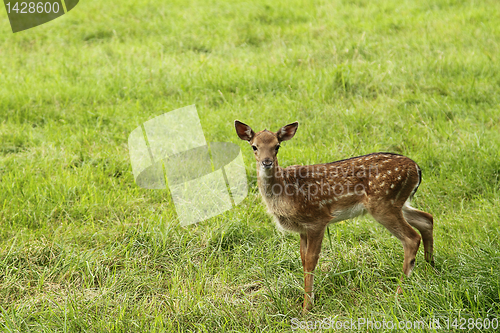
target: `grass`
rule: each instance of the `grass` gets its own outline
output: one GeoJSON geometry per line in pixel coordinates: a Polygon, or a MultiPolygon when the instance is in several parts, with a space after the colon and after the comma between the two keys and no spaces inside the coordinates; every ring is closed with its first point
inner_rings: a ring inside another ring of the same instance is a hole
{"type": "MultiPolygon", "coordinates": [[[[5,332],[271,331],[292,331],[293,320],[314,321],[331,318],[400,321],[472,319],[500,317],[500,4],[496,1],[425,0],[415,1],[203,1],[123,1],[110,3],[84,0],[67,15],[39,27],[12,35],[6,14],[0,20],[0,325],[5,332]],[[399,152],[416,160],[423,170],[423,180],[413,204],[435,216],[435,270],[425,263],[420,249],[413,275],[403,283],[405,294],[395,297],[404,257],[401,244],[369,216],[330,226],[331,238],[325,238],[316,277],[316,306],[305,318],[300,315],[303,294],[298,235],[277,232],[257,193],[251,150],[234,133],[234,118],[246,122],[256,129],[275,129],[298,119],[299,133],[280,150],[280,165],[321,163],[377,151],[399,152]],[[141,123],[162,113],[196,103],[207,141],[226,141],[242,145],[251,191],[241,205],[219,216],[184,228],[179,226],[171,199],[166,191],[141,189],[135,185],[127,152],[127,135],[141,123]]],[[[366,326],[358,331],[380,331],[366,326]]],[[[461,331],[453,326],[445,331],[461,331]]]]}

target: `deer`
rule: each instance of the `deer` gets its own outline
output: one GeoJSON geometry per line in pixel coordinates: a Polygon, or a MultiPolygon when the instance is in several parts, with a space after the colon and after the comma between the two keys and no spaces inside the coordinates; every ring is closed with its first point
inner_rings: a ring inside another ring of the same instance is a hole
{"type": "MultiPolygon", "coordinates": [[[[265,130],[255,133],[250,126],[235,119],[235,127],[238,137],[251,145],[256,162],[258,189],[269,213],[273,216],[278,228],[285,231],[300,233],[300,253],[304,274],[304,299],[302,310],[304,314],[312,309],[314,300],[313,285],[315,269],[317,265],[326,228],[330,224],[353,218],[368,213],[378,222],[390,231],[403,244],[404,256],[402,280],[412,272],[421,240],[423,241],[425,260],[433,266],[433,215],[412,207],[410,201],[421,183],[422,173],[417,163],[405,156],[397,154],[380,152],[322,164],[306,165],[294,165],[283,168],[279,166],[277,156],[282,142],[293,138],[298,128],[298,121],[282,127],[276,132],[265,130]]],[[[399,285],[398,293],[403,292],[399,285]]]]}

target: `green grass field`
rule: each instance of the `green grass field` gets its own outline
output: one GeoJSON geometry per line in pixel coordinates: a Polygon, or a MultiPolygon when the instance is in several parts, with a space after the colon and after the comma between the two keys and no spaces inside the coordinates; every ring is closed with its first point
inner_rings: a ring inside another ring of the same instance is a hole
{"type": "MultiPolygon", "coordinates": [[[[425,0],[281,1],[105,1],[84,0],[67,15],[39,27],[13,34],[5,11],[0,17],[0,330],[7,332],[161,332],[165,331],[228,332],[291,331],[304,323],[331,318],[401,322],[439,319],[443,328],[437,332],[461,331],[460,326],[479,332],[475,319],[500,320],[500,5],[498,1],[425,0]],[[378,151],[401,153],[415,160],[423,171],[423,181],[412,205],[435,215],[435,269],[424,262],[422,245],[412,276],[403,282],[404,294],[395,296],[402,270],[403,252],[400,242],[368,215],[330,226],[331,238],[325,237],[315,279],[316,301],[312,312],[302,317],[303,278],[298,235],[278,232],[259,197],[251,148],[235,135],[233,120],[238,119],[257,129],[276,129],[297,119],[300,123],[297,135],[280,149],[280,165],[323,163],[378,151]],[[145,121],[163,113],[195,103],[208,141],[234,142],[242,147],[251,192],[241,205],[217,217],[186,227],[180,227],[168,191],[140,189],[134,182],[126,143],[130,132],[145,121]]],[[[365,326],[351,331],[389,331],[365,326]]],[[[427,326],[413,331],[432,331],[427,326]]]]}

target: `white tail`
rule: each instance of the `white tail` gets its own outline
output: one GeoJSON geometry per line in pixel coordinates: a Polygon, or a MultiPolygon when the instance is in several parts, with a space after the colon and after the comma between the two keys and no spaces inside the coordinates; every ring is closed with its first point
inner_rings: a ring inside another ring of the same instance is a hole
{"type": "Polygon", "coordinates": [[[313,273],[318,261],[325,229],[329,223],[345,220],[368,212],[402,242],[404,253],[403,273],[408,277],[414,267],[416,254],[422,237],[424,245],[425,259],[432,263],[433,245],[433,216],[409,206],[409,200],[416,191],[421,181],[421,171],[415,162],[404,156],[388,153],[376,153],[324,164],[302,166],[298,165],[282,168],[278,164],[277,155],[281,142],[291,139],[295,134],[298,127],[297,122],[284,126],[275,133],[266,130],[256,133],[247,125],[236,120],[235,124],[236,132],[241,139],[249,142],[253,149],[257,163],[258,187],[270,213],[274,216],[277,223],[283,229],[300,233],[300,251],[305,277],[304,287],[305,291],[303,310],[308,311],[313,305],[313,273]],[[421,233],[420,237],[411,225],[421,233]]]}

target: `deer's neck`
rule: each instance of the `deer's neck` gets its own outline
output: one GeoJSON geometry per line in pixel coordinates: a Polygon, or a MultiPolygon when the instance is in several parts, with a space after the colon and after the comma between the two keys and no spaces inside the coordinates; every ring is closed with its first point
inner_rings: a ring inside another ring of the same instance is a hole
{"type": "Polygon", "coordinates": [[[282,194],[284,190],[284,184],[283,169],[276,163],[272,168],[266,169],[263,168],[259,165],[257,168],[258,183],[259,189],[261,193],[266,199],[276,197],[282,194]]]}

